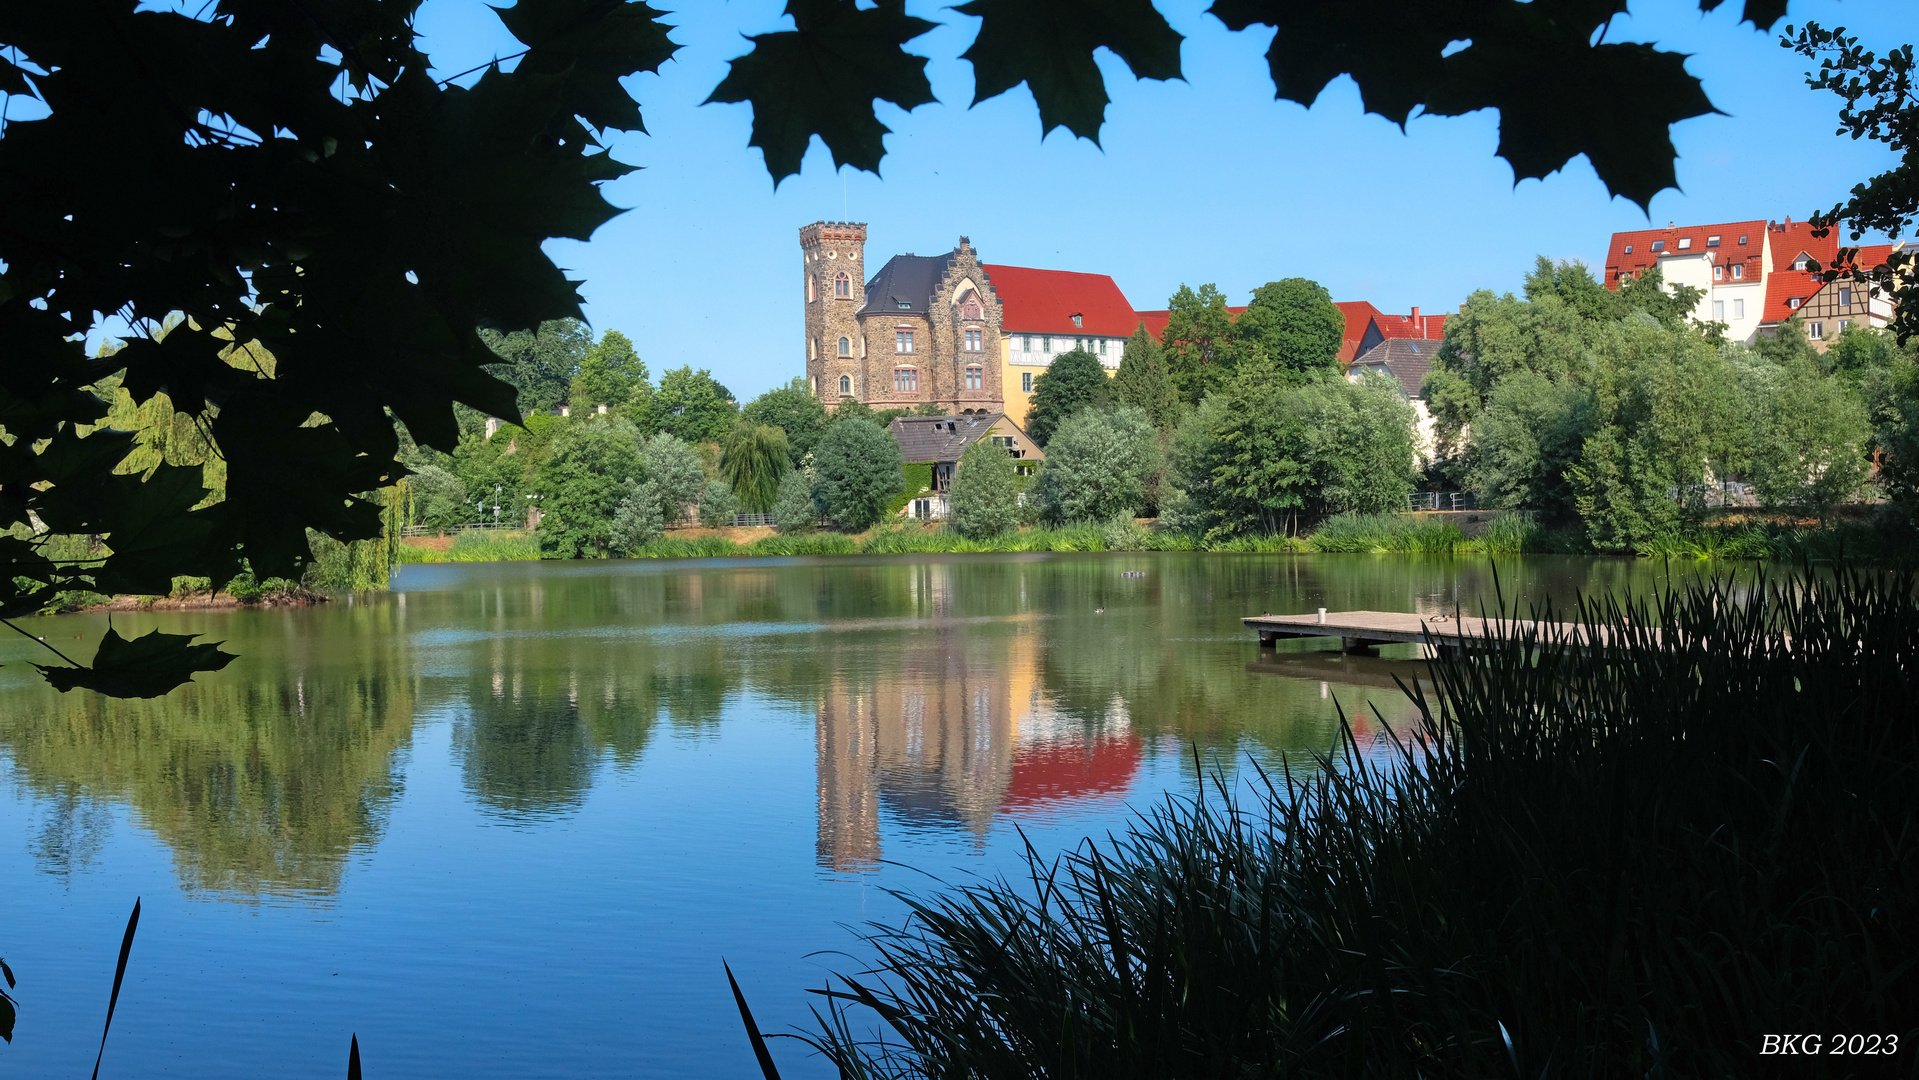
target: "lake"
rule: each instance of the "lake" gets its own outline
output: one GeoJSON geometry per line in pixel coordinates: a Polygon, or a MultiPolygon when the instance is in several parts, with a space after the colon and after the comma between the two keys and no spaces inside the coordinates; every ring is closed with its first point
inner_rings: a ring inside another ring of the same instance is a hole
{"type": "MultiPolygon", "coordinates": [[[[0,1065],[9,1075],[84,1076],[97,1049],[122,928],[135,896],[144,910],[101,1073],[104,1077],[340,1077],[356,1031],[370,1077],[743,1077],[757,1073],[720,965],[730,962],[766,1031],[801,1027],[828,971],[861,969],[860,923],[900,917],[899,891],[1018,871],[1024,841],[1048,854],[1124,826],[1131,809],[1195,789],[1195,756],[1230,770],[1307,758],[1334,745],[1341,711],[1367,746],[1414,715],[1393,680],[1422,674],[1409,645],[1342,658],[1335,642],[1294,642],[1262,654],[1239,616],[1329,608],[1471,613],[1495,597],[1487,562],[1352,555],[1086,554],[440,565],[403,567],[390,592],[294,609],[115,614],[117,630],[206,633],[242,659],[161,700],[128,703],[51,691],[26,664],[46,656],[23,638],[0,643],[0,871],[7,907],[0,952],[19,978],[20,1026],[0,1065]]],[[[1510,604],[1657,584],[1659,566],[1616,559],[1504,559],[1498,586],[1510,604]]],[[[21,626],[70,652],[99,637],[105,615],[22,620],[21,626]]],[[[831,1075],[799,1042],[772,1043],[786,1077],[831,1075]]]]}

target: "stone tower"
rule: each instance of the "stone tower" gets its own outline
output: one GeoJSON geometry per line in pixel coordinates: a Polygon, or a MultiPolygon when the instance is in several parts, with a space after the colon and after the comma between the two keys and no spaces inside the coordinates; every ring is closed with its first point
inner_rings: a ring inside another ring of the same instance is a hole
{"type": "Polygon", "coordinates": [[[843,396],[864,399],[869,390],[863,384],[865,343],[857,314],[865,302],[864,247],[867,232],[865,223],[817,222],[801,227],[806,340],[804,344],[809,390],[831,409],[843,396]]]}

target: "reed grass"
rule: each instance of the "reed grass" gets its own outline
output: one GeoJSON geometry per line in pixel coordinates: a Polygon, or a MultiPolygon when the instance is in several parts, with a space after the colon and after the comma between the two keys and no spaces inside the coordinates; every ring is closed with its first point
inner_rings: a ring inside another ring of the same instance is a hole
{"type": "Polygon", "coordinates": [[[402,543],[397,548],[397,562],[402,563],[451,563],[534,560],[540,557],[537,541],[530,532],[518,530],[475,530],[462,531],[446,551],[402,543]]]}
{"type": "MultiPolygon", "coordinates": [[[[1415,695],[1421,720],[1382,756],[1364,754],[1351,737],[1308,769],[1283,768],[1242,799],[1216,773],[1195,799],[1168,798],[1125,832],[1046,861],[1029,849],[1025,876],[905,898],[911,916],[867,931],[876,967],[829,982],[817,1027],[803,1036],[852,1078],[1758,1076],[1765,1032],[1896,1034],[1910,1056],[1919,995],[1919,720],[1910,700],[1919,665],[1919,610],[1912,576],[1847,573],[1744,587],[1710,581],[1642,600],[1581,602],[1573,620],[1613,644],[1590,654],[1524,620],[1503,623],[1490,648],[1435,662],[1437,700],[1415,695]]],[[[1904,1060],[1810,1059],[1796,1075],[1860,1075],[1884,1065],[1911,1071],[1904,1060]]]]}

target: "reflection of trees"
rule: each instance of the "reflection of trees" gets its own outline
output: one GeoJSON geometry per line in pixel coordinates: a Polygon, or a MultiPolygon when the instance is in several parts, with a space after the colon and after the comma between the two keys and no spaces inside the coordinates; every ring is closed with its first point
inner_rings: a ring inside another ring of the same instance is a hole
{"type": "Polygon", "coordinates": [[[20,685],[0,693],[0,736],[25,786],[44,798],[44,825],[30,846],[43,868],[62,873],[84,866],[106,827],[100,800],[123,800],[171,848],[184,887],[243,895],[329,894],[336,889],[348,853],[377,839],[398,788],[393,753],[409,739],[414,695],[404,649],[395,647],[385,609],[364,607],[334,615],[330,632],[314,635],[308,614],[243,613],[226,626],[243,658],[228,669],[159,699],[120,702],[82,693],[59,695],[40,685],[20,685]]]}

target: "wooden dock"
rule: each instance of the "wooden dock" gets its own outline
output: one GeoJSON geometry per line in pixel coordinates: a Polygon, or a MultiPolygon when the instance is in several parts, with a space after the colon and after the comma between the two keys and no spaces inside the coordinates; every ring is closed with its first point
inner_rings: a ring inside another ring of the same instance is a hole
{"type": "MultiPolygon", "coordinates": [[[[1261,615],[1242,618],[1242,624],[1257,631],[1261,647],[1272,647],[1281,637],[1339,637],[1347,653],[1362,653],[1382,644],[1413,643],[1441,649],[1474,647],[1498,636],[1499,621],[1475,616],[1462,617],[1374,611],[1322,612],[1297,615],[1261,615]]],[[[1541,637],[1564,635],[1564,640],[1579,641],[1585,636],[1582,628],[1574,624],[1540,625],[1541,637]]],[[[1510,620],[1505,625],[1509,634],[1516,624],[1510,620]]]]}

